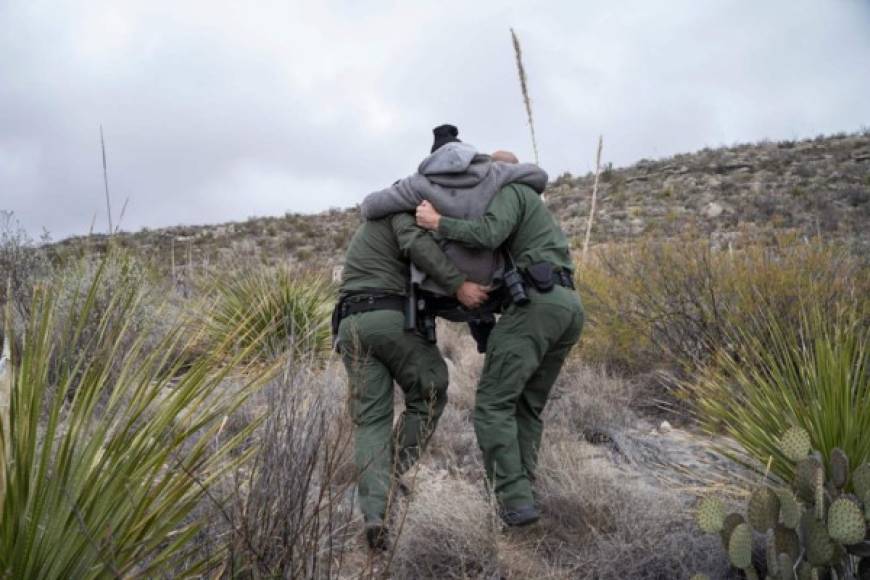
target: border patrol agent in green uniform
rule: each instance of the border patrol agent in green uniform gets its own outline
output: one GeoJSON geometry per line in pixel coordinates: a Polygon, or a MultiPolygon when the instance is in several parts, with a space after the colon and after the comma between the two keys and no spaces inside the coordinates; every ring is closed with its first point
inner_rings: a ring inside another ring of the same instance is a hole
{"type": "Polygon", "coordinates": [[[414,464],[435,428],[447,401],[448,374],[446,365],[435,343],[413,330],[406,330],[407,287],[410,277],[409,260],[444,287],[462,297],[464,292],[478,293],[478,303],[487,297],[484,289],[466,280],[439,247],[432,235],[416,225],[411,214],[401,213],[362,224],[349,244],[333,325],[337,323],[338,347],[347,371],[350,394],[350,410],[355,426],[355,464],[360,471],[359,500],[366,524],[366,536],[371,548],[383,548],[386,542],[385,519],[393,476],[399,475],[414,464]],[[393,434],[393,379],[404,391],[405,408],[393,434]]]}
{"type": "Polygon", "coordinates": [[[488,480],[493,484],[503,520],[509,525],[526,525],[538,520],[540,514],[534,504],[532,490],[543,427],[541,416],[552,387],[571,348],[579,340],[584,320],[582,305],[573,287],[573,266],[566,237],[535,191],[525,185],[511,184],[501,189],[489,205],[483,217],[470,221],[441,217],[427,201],[417,208],[417,223],[423,227],[436,230],[441,236],[473,247],[495,249],[503,245],[509,252],[521,277],[510,288],[514,301],[506,307],[489,338],[484,366],[476,395],[474,422],[476,435],[483,454],[488,480]]]}

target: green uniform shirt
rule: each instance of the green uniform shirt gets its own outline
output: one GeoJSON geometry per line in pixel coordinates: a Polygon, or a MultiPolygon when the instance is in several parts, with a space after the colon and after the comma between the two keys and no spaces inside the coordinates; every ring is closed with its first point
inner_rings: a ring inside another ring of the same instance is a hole
{"type": "Polygon", "coordinates": [[[573,271],[574,267],[570,257],[569,244],[561,229],[536,192],[526,185],[512,184],[502,188],[491,202],[483,216],[475,220],[461,220],[441,216],[438,232],[444,237],[474,247],[495,250],[507,241],[507,246],[518,268],[524,269],[535,263],[548,262],[559,268],[573,271]]]}
{"type": "Polygon", "coordinates": [[[377,220],[367,221],[360,226],[351,240],[346,256],[340,291],[344,293],[367,291],[376,291],[405,296],[410,276],[409,260],[444,288],[454,294],[465,279],[443,252],[430,233],[418,227],[413,216],[406,213],[399,213],[377,220]]]}

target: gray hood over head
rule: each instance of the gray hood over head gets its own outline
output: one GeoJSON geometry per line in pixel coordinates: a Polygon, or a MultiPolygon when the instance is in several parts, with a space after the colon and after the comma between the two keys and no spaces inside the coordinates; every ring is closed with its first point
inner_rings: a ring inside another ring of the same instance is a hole
{"type": "Polygon", "coordinates": [[[441,147],[421,162],[416,173],[398,181],[388,188],[366,195],[360,206],[363,219],[379,219],[393,213],[413,210],[424,200],[430,201],[443,215],[464,219],[475,219],[483,215],[490,201],[501,188],[511,183],[521,183],[529,186],[539,193],[543,193],[548,181],[548,175],[542,168],[530,163],[509,164],[495,161],[488,155],[479,153],[474,146],[463,142],[454,142],[441,147]]]}
{"type": "MultiPolygon", "coordinates": [[[[369,194],[360,205],[362,217],[369,220],[378,219],[394,213],[413,211],[422,201],[427,200],[443,215],[461,219],[476,219],[483,216],[490,202],[502,187],[512,183],[521,183],[529,186],[539,193],[543,193],[548,181],[548,174],[536,165],[528,163],[512,164],[494,161],[489,155],[479,153],[474,146],[463,142],[453,142],[442,146],[420,163],[417,173],[398,181],[388,188],[369,194]]],[[[484,284],[492,282],[502,264],[499,258],[494,252],[474,250],[458,244],[444,243],[444,250],[469,280],[484,284]]]]}

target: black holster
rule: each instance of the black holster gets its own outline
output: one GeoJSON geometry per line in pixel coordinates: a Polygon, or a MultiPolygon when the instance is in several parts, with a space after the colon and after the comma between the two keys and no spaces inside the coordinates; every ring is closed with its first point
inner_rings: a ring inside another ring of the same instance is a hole
{"type": "Polygon", "coordinates": [[[339,333],[339,328],[342,318],[342,299],[340,298],[336,303],[331,316],[331,325],[332,347],[335,352],[340,352],[338,333],[339,333]]]}
{"type": "Polygon", "coordinates": [[[478,353],[485,353],[487,349],[489,337],[496,324],[496,320],[494,314],[490,313],[486,313],[478,317],[474,317],[468,321],[470,332],[476,343],[478,353]]]}

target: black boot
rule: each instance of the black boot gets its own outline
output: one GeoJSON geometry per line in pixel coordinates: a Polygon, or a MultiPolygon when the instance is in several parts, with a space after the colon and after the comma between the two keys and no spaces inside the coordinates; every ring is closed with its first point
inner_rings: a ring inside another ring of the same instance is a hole
{"type": "Polygon", "coordinates": [[[514,508],[502,508],[499,515],[507,526],[516,527],[529,525],[539,520],[540,516],[540,512],[532,505],[527,505],[514,508]]]}
{"type": "Polygon", "coordinates": [[[383,551],[387,549],[388,529],[381,518],[373,518],[366,521],[364,529],[367,543],[370,549],[374,551],[383,551]]]}

